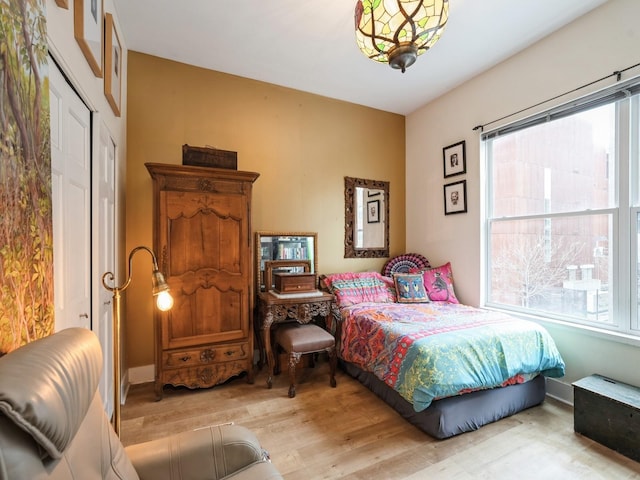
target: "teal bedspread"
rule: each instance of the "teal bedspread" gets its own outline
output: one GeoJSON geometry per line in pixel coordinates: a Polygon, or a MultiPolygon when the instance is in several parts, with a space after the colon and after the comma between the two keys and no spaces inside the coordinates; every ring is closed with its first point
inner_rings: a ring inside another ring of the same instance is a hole
{"type": "Polygon", "coordinates": [[[565,364],[553,340],[547,331],[537,323],[518,319],[503,313],[475,308],[465,305],[434,302],[417,304],[385,303],[364,303],[342,308],[340,355],[342,359],[373,373],[412,404],[416,411],[424,410],[436,399],[457,395],[476,390],[498,387],[527,381],[539,374],[549,377],[563,377],[565,364]]]}

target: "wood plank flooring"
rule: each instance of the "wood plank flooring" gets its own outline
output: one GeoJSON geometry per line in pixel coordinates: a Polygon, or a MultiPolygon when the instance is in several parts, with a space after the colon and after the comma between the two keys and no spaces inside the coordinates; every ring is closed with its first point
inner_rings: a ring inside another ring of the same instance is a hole
{"type": "Polygon", "coordinates": [[[259,371],[252,386],[243,377],[204,391],[165,387],[164,399],[156,403],[152,384],[132,385],[122,410],[121,437],[125,446],[206,425],[233,422],[252,429],[271,455],[273,463],[287,480],[346,479],[362,480],[483,479],[581,479],[640,479],[640,464],[573,432],[572,407],[549,398],[542,405],[471,432],[442,441],[433,439],[408,423],[366,388],[339,369],[336,378],[339,385],[334,389],[329,387],[327,361],[321,361],[313,368],[304,369],[293,400],[287,397],[288,379],[286,372],[276,377],[272,390],[266,389],[266,370],[259,371]]]}

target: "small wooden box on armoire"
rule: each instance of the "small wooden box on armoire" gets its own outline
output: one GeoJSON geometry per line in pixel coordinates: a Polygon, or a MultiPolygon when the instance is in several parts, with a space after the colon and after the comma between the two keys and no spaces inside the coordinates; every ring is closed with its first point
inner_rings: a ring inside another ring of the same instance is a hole
{"type": "Polygon", "coordinates": [[[626,456],[640,462],[640,388],[598,375],[592,375],[573,383],[574,391],[574,431],[579,433],[626,456]]]}

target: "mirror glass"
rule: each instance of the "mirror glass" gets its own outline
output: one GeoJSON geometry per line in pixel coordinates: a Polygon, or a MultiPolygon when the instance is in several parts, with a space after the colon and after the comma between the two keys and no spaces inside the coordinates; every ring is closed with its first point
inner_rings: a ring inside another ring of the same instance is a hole
{"type": "Polygon", "coordinates": [[[300,273],[308,271],[317,275],[317,233],[313,232],[261,232],[255,233],[256,277],[256,292],[266,292],[265,279],[266,267],[270,267],[273,273],[277,272],[300,273]]]}
{"type": "Polygon", "coordinates": [[[345,258],[365,257],[370,258],[389,256],[389,182],[355,178],[345,176],[345,258]]]}

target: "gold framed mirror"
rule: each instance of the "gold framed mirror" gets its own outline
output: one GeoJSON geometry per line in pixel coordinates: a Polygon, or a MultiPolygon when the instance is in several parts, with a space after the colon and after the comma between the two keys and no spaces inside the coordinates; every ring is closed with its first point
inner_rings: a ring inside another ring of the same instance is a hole
{"type": "Polygon", "coordinates": [[[309,270],[306,265],[310,265],[310,271],[315,274],[317,282],[318,265],[317,260],[317,232],[291,232],[259,231],[255,234],[255,259],[256,293],[267,291],[265,283],[267,267],[273,273],[273,266],[277,265],[280,270],[292,273],[301,273],[309,270]]]}
{"type": "Polygon", "coordinates": [[[389,256],[389,182],[349,177],[345,177],[345,258],[376,258],[389,256]]]}

